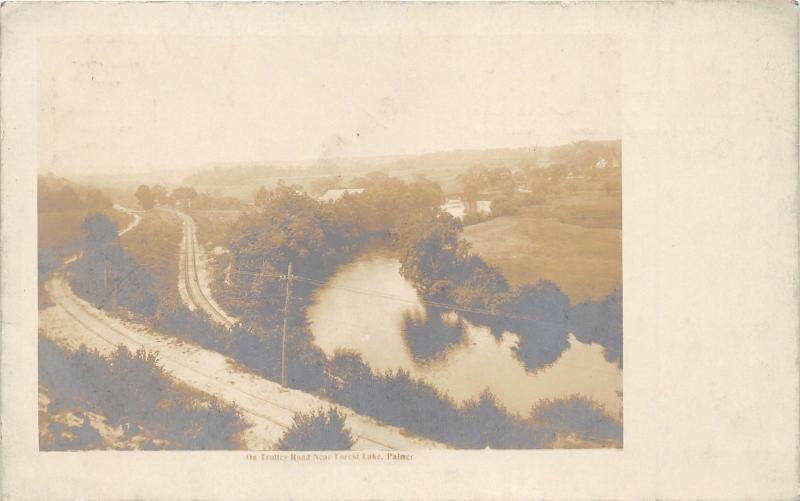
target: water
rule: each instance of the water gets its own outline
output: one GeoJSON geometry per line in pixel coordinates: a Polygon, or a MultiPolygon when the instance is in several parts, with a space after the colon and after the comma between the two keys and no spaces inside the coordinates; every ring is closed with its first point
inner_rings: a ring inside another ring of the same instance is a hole
{"type": "MultiPolygon", "coordinates": [[[[400,262],[386,253],[370,252],[343,267],[317,292],[314,303],[308,313],[316,343],[330,357],[340,348],[357,352],[376,371],[404,369],[415,378],[424,380],[448,394],[458,403],[477,397],[487,388],[512,412],[527,416],[535,402],[581,394],[604,405],[610,416],[621,419],[622,372],[617,366],[606,361],[600,345],[582,343],[570,335],[570,346],[552,366],[533,373],[527,371],[515,357],[512,350],[519,339],[514,333],[505,333],[499,341],[487,328],[468,324],[462,339],[435,359],[426,361],[415,359],[404,339],[403,326],[407,314],[423,318],[442,313],[438,310],[427,311],[413,286],[399,274],[400,262]]],[[[445,313],[445,319],[453,321],[455,313],[445,313]]]]}

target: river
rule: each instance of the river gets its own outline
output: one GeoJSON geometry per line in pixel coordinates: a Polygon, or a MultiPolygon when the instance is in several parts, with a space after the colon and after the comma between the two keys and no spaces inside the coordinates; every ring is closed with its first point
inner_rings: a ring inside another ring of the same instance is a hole
{"type": "MultiPolygon", "coordinates": [[[[414,357],[404,337],[404,323],[408,314],[417,318],[440,314],[440,310],[426,310],[413,286],[399,274],[400,262],[386,252],[372,251],[343,266],[317,292],[308,314],[316,343],[330,357],[340,348],[359,353],[374,371],[405,369],[415,378],[424,380],[446,393],[459,404],[471,398],[476,398],[487,388],[512,412],[528,416],[533,405],[541,400],[583,395],[603,404],[611,417],[622,420],[622,372],[616,365],[606,361],[599,344],[584,344],[570,335],[570,345],[553,365],[534,372],[527,371],[512,351],[518,340],[515,334],[507,332],[499,340],[491,334],[488,328],[467,323],[461,340],[432,360],[422,360],[414,357]]],[[[445,313],[445,320],[453,320],[455,313],[445,313]]]]}

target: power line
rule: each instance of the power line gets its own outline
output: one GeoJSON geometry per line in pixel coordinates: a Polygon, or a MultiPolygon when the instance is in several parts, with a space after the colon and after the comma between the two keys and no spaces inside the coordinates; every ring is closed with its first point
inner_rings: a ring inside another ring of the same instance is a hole
{"type": "MultiPolygon", "coordinates": [[[[324,284],[327,288],[339,289],[371,296],[378,295],[384,295],[376,291],[338,286],[334,286],[318,280],[306,279],[318,284],[324,284]]],[[[578,365],[561,362],[563,366],[585,371],[605,374],[611,376],[615,375],[614,372],[582,365],[578,365]]],[[[398,300],[411,305],[426,304],[432,303],[420,300],[417,302],[394,296],[385,294],[387,299],[398,300]]],[[[455,305],[450,305],[443,303],[438,303],[432,302],[435,307],[449,309],[463,309],[455,305]]],[[[352,324],[352,323],[338,321],[342,325],[346,325],[357,328],[362,331],[366,332],[367,327],[363,325],[352,324]]],[[[227,298],[232,299],[250,299],[250,296],[236,295],[227,294],[227,298]]],[[[286,275],[265,272],[264,275],[286,279],[286,275]]],[[[551,322],[542,320],[532,320],[541,323],[546,323],[552,325],[562,325],[555,322],[551,322]]],[[[542,370],[556,363],[554,362],[537,369],[542,370]]],[[[292,274],[292,280],[298,280],[302,278],[292,274]]],[[[293,299],[304,299],[293,296],[292,296],[293,299]]],[[[498,313],[493,316],[501,316],[498,313]]],[[[528,317],[516,317],[526,319],[528,317]]]]}
{"type": "MultiPolygon", "coordinates": [[[[470,313],[490,316],[513,320],[521,320],[543,324],[556,325],[561,325],[559,322],[505,313],[501,312],[449,303],[435,301],[419,298],[412,300],[381,291],[331,284],[327,281],[318,280],[293,274],[291,279],[322,286],[333,289],[342,290],[354,293],[387,299],[414,305],[420,304],[432,307],[470,313]]],[[[277,278],[282,280],[286,280],[286,275],[276,273],[264,272],[253,272],[241,270],[236,270],[232,273],[239,273],[265,277],[277,278]]],[[[246,296],[235,296],[244,299],[246,296]]]]}
{"type": "MultiPolygon", "coordinates": [[[[328,280],[321,280],[296,275],[291,272],[291,264],[286,275],[265,270],[255,271],[232,269],[233,273],[255,276],[275,278],[286,283],[284,314],[284,343],[286,324],[288,317],[288,307],[290,300],[295,297],[290,295],[290,283],[295,280],[328,288],[405,303],[416,306],[421,304],[426,306],[454,311],[484,315],[513,320],[522,320],[542,324],[555,325],[561,327],[562,323],[518,315],[509,314],[490,310],[416,298],[412,300],[382,291],[339,285],[330,284],[328,280]]],[[[602,373],[613,375],[611,372],[595,368],[561,363],[566,366],[577,369],[602,373]]],[[[227,298],[249,299],[250,296],[227,294],[227,298]]],[[[281,370],[282,374],[282,385],[284,382],[283,377],[285,362],[282,354],[281,370]]],[[[347,323],[352,327],[356,327],[362,330],[366,330],[366,326],[347,323]]]]}

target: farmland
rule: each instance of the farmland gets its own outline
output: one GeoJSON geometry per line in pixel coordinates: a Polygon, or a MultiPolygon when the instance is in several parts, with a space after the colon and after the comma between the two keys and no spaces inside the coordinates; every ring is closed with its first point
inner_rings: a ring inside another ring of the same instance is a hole
{"type": "Polygon", "coordinates": [[[544,204],[521,208],[516,214],[465,227],[464,236],[473,246],[473,250],[480,255],[490,264],[499,268],[512,285],[519,285],[547,280],[554,282],[569,296],[573,304],[586,299],[600,299],[622,285],[621,246],[622,242],[621,221],[621,197],[597,189],[573,194],[548,197],[544,204]]]}

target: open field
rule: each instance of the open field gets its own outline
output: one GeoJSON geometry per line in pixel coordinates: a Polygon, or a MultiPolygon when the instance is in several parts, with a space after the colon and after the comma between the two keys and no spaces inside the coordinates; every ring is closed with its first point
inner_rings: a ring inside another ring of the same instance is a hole
{"type": "Polygon", "coordinates": [[[486,222],[465,227],[464,236],[473,246],[473,250],[494,266],[498,266],[512,285],[533,284],[545,279],[555,283],[576,303],[586,299],[601,299],[622,285],[621,249],[621,196],[610,196],[601,191],[588,191],[560,197],[549,197],[544,204],[521,208],[516,215],[497,218],[486,222]]]}
{"type": "Polygon", "coordinates": [[[134,259],[137,264],[147,269],[159,282],[159,290],[166,295],[160,299],[165,300],[169,295],[173,301],[177,296],[177,286],[179,247],[182,236],[180,221],[176,215],[162,210],[151,210],[141,214],[141,223],[132,230],[120,236],[120,243],[124,251],[134,259]]]}

